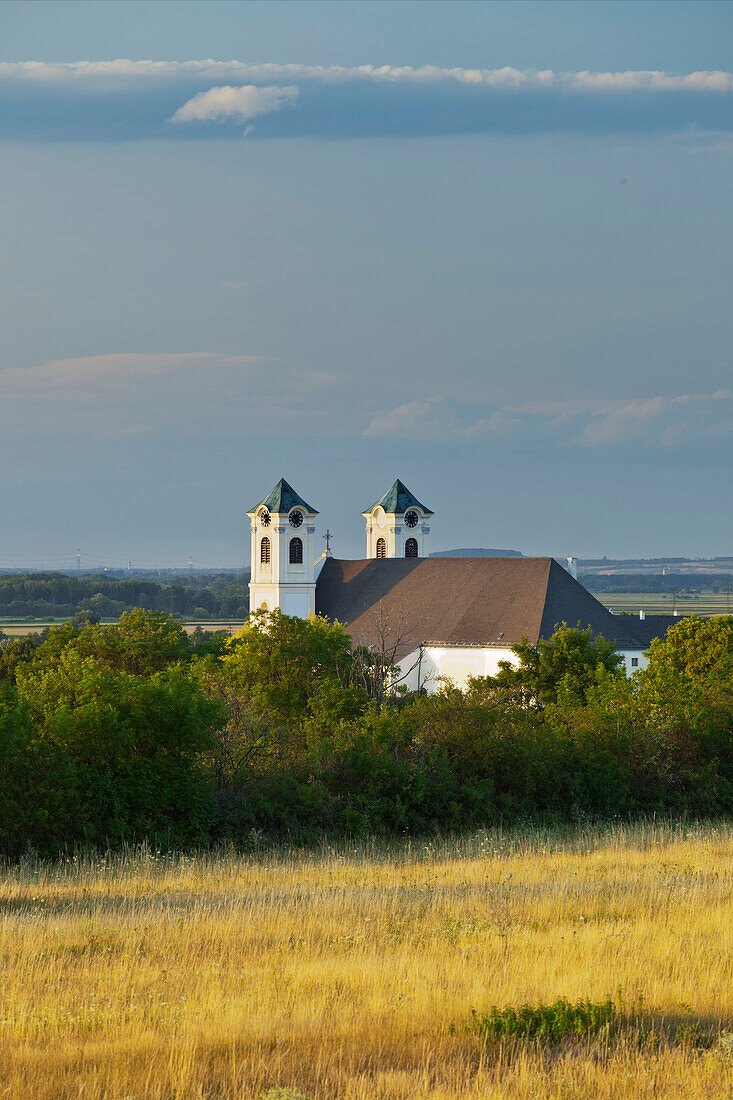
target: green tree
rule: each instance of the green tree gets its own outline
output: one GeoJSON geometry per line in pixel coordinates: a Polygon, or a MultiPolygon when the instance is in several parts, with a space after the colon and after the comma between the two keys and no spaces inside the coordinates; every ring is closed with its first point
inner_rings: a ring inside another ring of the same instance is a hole
{"type": "Polygon", "coordinates": [[[338,722],[342,713],[357,714],[366,702],[366,693],[356,682],[357,670],[349,636],[341,625],[313,615],[308,620],[284,615],[279,610],[271,613],[254,612],[245,628],[233,637],[223,664],[227,678],[246,691],[250,699],[279,715],[283,720],[301,722],[306,716],[321,712],[318,697],[328,694],[331,721],[338,722]]]}
{"type": "Polygon", "coordinates": [[[188,658],[191,647],[184,627],[167,614],[136,608],[122,614],[118,623],[109,625],[89,623],[80,626],[70,623],[51,628],[46,639],[36,652],[35,663],[47,668],[53,667],[64,650],[70,647],[83,655],[105,663],[110,667],[136,675],[148,675],[188,658]]]}
{"type": "MultiPolygon", "coordinates": [[[[212,732],[224,721],[218,704],[206,697],[198,681],[177,666],[140,677],[110,666],[70,645],[63,649],[51,667],[32,663],[19,666],[17,673],[19,703],[24,706],[35,730],[36,741],[56,760],[73,768],[75,779],[67,810],[71,820],[65,840],[83,839],[101,843],[111,840],[139,839],[167,832],[182,841],[203,834],[208,797],[200,768],[202,757],[212,746],[212,732]]],[[[58,775],[58,788],[68,787],[66,780],[58,775]]]]}
{"type": "Polygon", "coordinates": [[[468,689],[476,697],[482,693],[486,700],[508,699],[520,702],[526,706],[542,707],[549,704],[571,705],[585,702],[588,691],[605,679],[623,677],[623,660],[613,643],[587,629],[572,628],[563,623],[548,639],[541,639],[535,648],[525,639],[511,648],[518,659],[517,666],[505,660],[499,663],[499,670],[495,677],[473,678],[468,689]]]}
{"type": "Polygon", "coordinates": [[[30,634],[23,637],[11,638],[4,636],[4,641],[0,638],[0,681],[7,679],[14,683],[16,669],[19,664],[31,661],[34,657],[40,642],[37,635],[30,634]]]}
{"type": "Polygon", "coordinates": [[[211,697],[223,705],[228,715],[226,726],[217,736],[217,746],[210,758],[218,786],[241,781],[242,776],[305,766],[306,759],[319,755],[324,746],[330,746],[342,725],[360,716],[368,702],[367,691],[359,681],[358,661],[344,627],[315,616],[307,620],[275,613],[253,613],[244,629],[229,640],[222,660],[209,656],[191,666],[211,697]]]}
{"type": "Polygon", "coordinates": [[[655,639],[650,648],[646,679],[651,682],[658,681],[663,683],[670,677],[682,677],[692,686],[726,694],[733,691],[733,616],[716,616],[712,618],[690,616],[682,619],[668,631],[665,639],[655,639]]]}

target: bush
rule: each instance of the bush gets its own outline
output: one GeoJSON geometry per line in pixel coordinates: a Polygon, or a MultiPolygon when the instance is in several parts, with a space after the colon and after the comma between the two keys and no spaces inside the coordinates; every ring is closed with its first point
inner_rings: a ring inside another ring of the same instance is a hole
{"type": "Polygon", "coordinates": [[[687,619],[652,647],[649,669],[627,680],[610,646],[582,631],[563,627],[533,655],[525,644],[516,648],[520,667],[433,695],[384,698],[371,667],[340,626],[318,619],[255,616],[237,637],[197,630],[190,639],[172,615],[135,609],[110,626],[82,622],[50,628],[42,639],[1,639],[0,672],[0,844],[13,853],[30,843],[48,853],[78,842],[115,844],[145,839],[170,845],[264,836],[308,841],[328,835],[397,835],[460,831],[525,820],[545,824],[659,813],[710,816],[733,811],[733,623],[699,624],[687,619]]]}
{"type": "Polygon", "coordinates": [[[580,1001],[574,1004],[562,998],[547,1007],[541,1003],[535,1006],[524,1004],[519,1009],[509,1006],[501,1010],[494,1006],[487,1014],[480,1014],[474,1009],[471,1014],[470,1029],[488,1041],[516,1038],[523,1039],[540,1039],[554,1044],[568,1038],[579,1039],[609,1028],[617,1017],[616,1007],[610,998],[603,1002],[580,1001]]]}

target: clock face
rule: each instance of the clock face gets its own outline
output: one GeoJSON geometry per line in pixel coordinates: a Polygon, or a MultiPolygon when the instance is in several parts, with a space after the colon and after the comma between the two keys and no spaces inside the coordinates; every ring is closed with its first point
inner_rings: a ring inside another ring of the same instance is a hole
{"type": "Polygon", "coordinates": [[[301,526],[303,521],[303,515],[298,509],[290,513],[289,519],[289,523],[293,528],[297,528],[301,526]]]}
{"type": "Polygon", "coordinates": [[[271,521],[271,517],[269,511],[265,510],[260,515],[260,521],[263,527],[269,527],[271,521]]]}
{"type": "Polygon", "coordinates": [[[419,519],[418,514],[414,511],[411,510],[406,513],[404,518],[406,525],[410,528],[414,528],[418,523],[419,519]]]}

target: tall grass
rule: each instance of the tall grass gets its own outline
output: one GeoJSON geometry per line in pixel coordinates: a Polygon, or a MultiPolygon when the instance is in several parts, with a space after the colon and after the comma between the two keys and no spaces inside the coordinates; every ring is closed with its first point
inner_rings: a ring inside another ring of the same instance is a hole
{"type": "Polygon", "coordinates": [[[630,827],[485,832],[465,839],[327,846],[319,851],[267,850],[244,857],[224,852],[165,858],[143,849],[104,858],[81,857],[53,864],[27,859],[0,876],[0,1097],[75,1100],[217,1100],[301,1095],[306,1098],[456,1100],[460,1097],[733,1097],[733,826],[648,824],[630,827]],[[646,1026],[577,1028],[569,1042],[546,1043],[534,1025],[505,1039],[497,1025],[491,1043],[470,1021],[524,1006],[602,1005],[619,992],[627,1004],[643,1003],[646,1026]]]}

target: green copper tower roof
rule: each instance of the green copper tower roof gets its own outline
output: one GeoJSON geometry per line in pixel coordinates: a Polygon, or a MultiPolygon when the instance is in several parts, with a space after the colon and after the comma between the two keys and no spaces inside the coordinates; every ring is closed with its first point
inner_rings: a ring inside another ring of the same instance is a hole
{"type": "Polygon", "coordinates": [[[377,506],[381,506],[387,514],[403,515],[410,507],[417,507],[427,516],[434,515],[432,511],[424,506],[398,478],[393,484],[376,503],[372,505],[365,511],[370,512],[377,506]]]}
{"type": "Polygon", "coordinates": [[[315,515],[320,514],[308,504],[288,483],[285,479],[281,478],[268,495],[250,511],[254,511],[264,505],[272,514],[287,514],[294,506],[299,506],[309,513],[315,515]]]}

